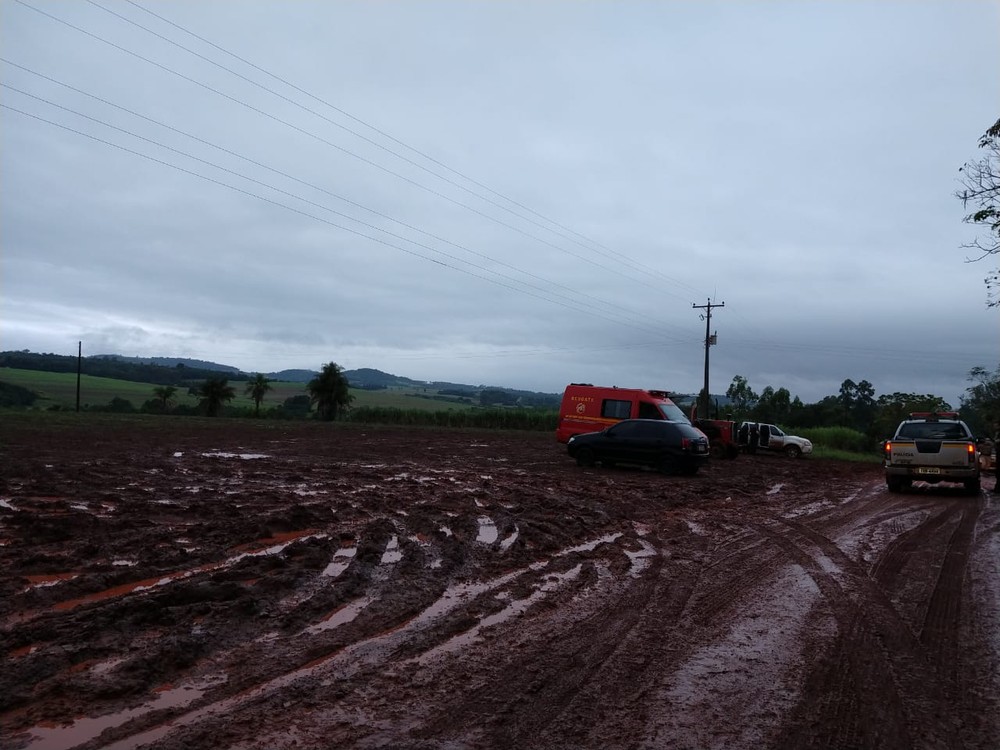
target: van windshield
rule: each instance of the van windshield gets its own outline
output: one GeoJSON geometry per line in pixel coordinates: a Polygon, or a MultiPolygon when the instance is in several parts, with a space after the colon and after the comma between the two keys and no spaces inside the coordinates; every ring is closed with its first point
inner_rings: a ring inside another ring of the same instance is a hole
{"type": "Polygon", "coordinates": [[[690,421],[681,409],[673,403],[659,403],[658,407],[662,414],[664,419],[672,422],[676,422],[690,424],[690,421]]]}

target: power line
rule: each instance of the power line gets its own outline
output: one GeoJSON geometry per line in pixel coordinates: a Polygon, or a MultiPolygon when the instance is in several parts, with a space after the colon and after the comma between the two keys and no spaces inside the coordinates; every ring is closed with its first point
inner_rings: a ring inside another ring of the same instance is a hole
{"type": "MultiPolygon", "coordinates": [[[[579,312],[618,324],[628,325],[645,330],[653,330],[639,324],[615,319],[588,308],[564,303],[470,271],[343,225],[328,220],[278,201],[162,160],[40,116],[0,102],[0,107],[23,115],[153,162],[285,209],[355,235],[428,261],[517,292],[579,312]]],[[[380,231],[385,231],[285,191],[215,165],[211,165],[306,203],[331,212],[380,231]]],[[[497,276],[528,286],[525,282],[519,281],[467,261],[462,260],[407,239],[402,239],[497,276]]],[[[135,137],[153,143],[150,139],[129,133],[135,137]]],[[[184,154],[190,158],[209,164],[203,160],[184,154]]],[[[171,147],[163,146],[169,150],[181,153],[171,147]]],[[[400,237],[386,231],[391,237],[400,237]]],[[[110,126],[118,131],[122,129],[110,126]]]]}
{"type": "MultiPolygon", "coordinates": [[[[642,278],[637,278],[624,273],[619,268],[609,267],[550,242],[517,227],[390,169],[331,141],[206,84],[165,65],[157,62],[67,21],[20,0],[16,0],[19,4],[67,27],[202,88],[223,98],[326,145],[444,200],[540,243],[602,269],[654,289],[659,289],[642,278]]],[[[318,114],[313,113],[339,127],[343,127],[318,114]]],[[[166,40],[172,44],[186,50],[182,45],[166,40]]],[[[308,111],[312,111],[292,101],[287,100],[308,111]]],[[[225,67],[213,62],[213,64],[228,71],[225,67]]],[[[134,25],[144,29],[140,24],[130,21],[134,25]]],[[[250,81],[256,85],[268,90],[260,84],[250,81]]],[[[275,94],[284,99],[288,98],[275,94]]]]}
{"type": "MultiPolygon", "coordinates": [[[[130,5],[146,13],[252,68],[375,132],[432,163],[558,228],[606,251],[602,253],[568,236],[536,223],[536,225],[573,242],[586,249],[631,264],[633,268],[655,274],[672,283],[697,291],[694,287],[666,275],[656,269],[635,261],[624,254],[613,250],[532,209],[442,162],[343,109],[323,99],[245,58],[240,56],[179,24],[152,11],[133,0],[126,0],[130,5]]],[[[207,58],[148,28],[97,3],[93,0],[87,0],[92,4],[151,34],[192,54],[317,116],[322,116],[298,103],[218,63],[207,58]]],[[[336,122],[323,118],[329,122],[421,169],[523,219],[524,217],[420,165],[336,122]]]]}
{"type": "MultiPolygon", "coordinates": [[[[550,280],[511,264],[424,230],[314,184],[224,147],[110,101],[4,58],[0,56],[0,61],[33,75],[153,124],[298,183],[410,230],[545,283],[573,293],[574,297],[559,296],[565,299],[585,298],[609,308],[616,308],[630,315],[639,315],[659,325],[663,325],[660,320],[560,283],[550,280]]],[[[266,184],[246,176],[139,135],[59,104],[9,85],[0,83],[11,90],[71,113],[177,153],[260,184],[266,184]]],[[[333,212],[352,220],[358,221],[338,212],[333,212]]],[[[418,246],[430,247],[416,242],[418,246]]]]}

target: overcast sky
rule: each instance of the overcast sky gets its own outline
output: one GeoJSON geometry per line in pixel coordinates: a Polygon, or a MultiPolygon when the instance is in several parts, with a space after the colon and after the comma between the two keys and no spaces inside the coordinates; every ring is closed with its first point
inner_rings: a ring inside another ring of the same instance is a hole
{"type": "Polygon", "coordinates": [[[95,354],[193,357],[264,372],[336,362],[347,369],[371,367],[407,377],[560,392],[569,381],[697,393],[704,374],[705,304],[712,302],[711,392],[723,393],[738,374],[755,390],[784,387],[807,403],[838,393],[843,380],[869,380],[878,395],[899,391],[939,395],[957,406],[970,368],[1000,364],[1000,309],[986,307],[985,263],[970,264],[961,245],[974,236],[955,197],[961,164],[977,157],[977,139],[1000,115],[1000,2],[965,2],[161,2],[0,0],[0,242],[0,349],[95,354]]]}

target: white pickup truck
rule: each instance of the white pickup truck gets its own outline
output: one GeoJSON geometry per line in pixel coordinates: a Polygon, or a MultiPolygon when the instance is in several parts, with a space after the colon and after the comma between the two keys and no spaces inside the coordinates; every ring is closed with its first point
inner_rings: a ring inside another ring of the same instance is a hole
{"type": "Polygon", "coordinates": [[[934,484],[944,481],[963,484],[968,493],[977,493],[980,488],[980,467],[976,440],[966,423],[960,420],[957,412],[914,412],[899,424],[893,438],[884,442],[884,463],[886,483],[890,492],[899,492],[918,480],[934,484]]]}
{"type": "Polygon", "coordinates": [[[740,447],[744,452],[752,454],[758,452],[777,452],[793,458],[797,458],[812,453],[813,449],[812,443],[807,439],[797,436],[786,434],[774,424],[751,422],[742,422],[737,431],[737,440],[740,447]]]}

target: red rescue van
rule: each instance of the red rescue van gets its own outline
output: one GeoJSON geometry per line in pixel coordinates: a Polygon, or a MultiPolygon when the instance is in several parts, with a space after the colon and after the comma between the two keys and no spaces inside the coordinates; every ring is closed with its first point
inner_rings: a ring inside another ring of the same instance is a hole
{"type": "Polygon", "coordinates": [[[565,443],[575,434],[599,431],[623,419],[637,418],[665,420],[690,424],[690,421],[680,408],[670,400],[668,393],[664,391],[595,386],[590,384],[570,384],[565,390],[562,400],[556,436],[559,442],[565,443]]]}

